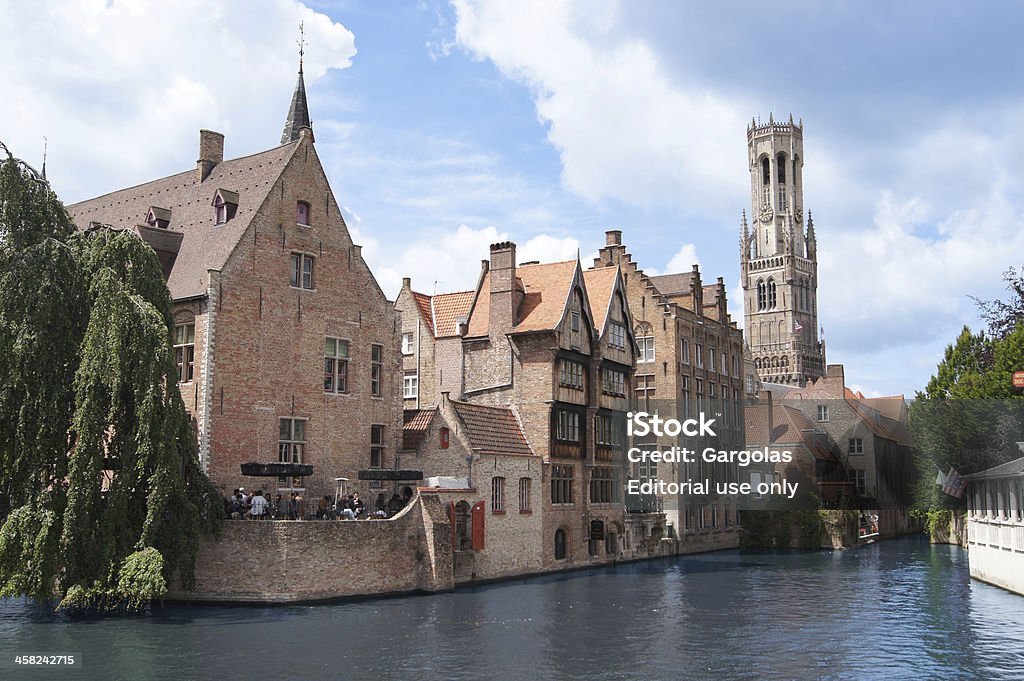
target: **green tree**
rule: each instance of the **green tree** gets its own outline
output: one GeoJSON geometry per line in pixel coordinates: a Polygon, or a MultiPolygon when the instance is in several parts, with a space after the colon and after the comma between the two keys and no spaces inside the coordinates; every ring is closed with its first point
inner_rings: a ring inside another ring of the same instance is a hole
{"type": "Polygon", "coordinates": [[[220,516],[219,496],[198,465],[191,425],[176,387],[176,372],[170,340],[172,328],[171,303],[156,254],[133,233],[103,228],[79,235],[56,196],[33,171],[10,156],[0,164],[0,495],[0,595],[27,595],[41,599],[60,597],[63,607],[98,609],[140,605],[163,594],[176,577],[186,589],[194,584],[194,561],[200,533],[220,516]]]}

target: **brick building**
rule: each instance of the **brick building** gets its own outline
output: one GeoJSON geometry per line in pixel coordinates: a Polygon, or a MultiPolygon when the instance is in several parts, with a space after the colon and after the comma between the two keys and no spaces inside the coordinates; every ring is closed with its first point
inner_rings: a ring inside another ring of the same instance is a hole
{"type": "Polygon", "coordinates": [[[849,478],[855,488],[861,509],[879,514],[879,529],[883,535],[903,533],[916,527],[906,512],[911,502],[910,490],[916,476],[913,460],[913,443],[908,430],[908,413],[903,395],[867,399],[858,392],[851,391],[846,385],[843,364],[831,364],[826,367],[825,375],[802,388],[792,388],[784,395],[784,403],[800,410],[809,421],[827,434],[833,446],[845,455],[849,478]]]}
{"type": "MultiPolygon", "coordinates": [[[[697,265],[691,272],[650,276],[643,272],[624,247],[620,230],[607,231],[605,244],[594,263],[596,268],[620,267],[624,292],[633,316],[633,331],[639,347],[634,388],[635,408],[682,420],[694,417],[702,411],[717,418],[717,438],[674,438],[660,441],[656,438],[633,444],[644,449],[664,449],[675,443],[700,452],[708,446],[721,450],[744,449],[743,404],[745,400],[744,346],[742,332],[728,315],[726,290],[722,278],[709,285],[703,283],[697,265]]],[[[656,500],[685,551],[722,548],[738,545],[736,500],[730,497],[667,495],[656,500]]],[[[735,478],[735,470],[705,463],[679,464],[635,463],[630,475],[639,479],[660,479],[670,483],[713,477],[722,480],[735,478]]]]}
{"type": "Polygon", "coordinates": [[[445,391],[436,407],[407,411],[401,466],[423,471],[427,484],[435,487],[434,493],[445,505],[452,520],[453,577],[457,583],[478,579],[490,579],[542,571],[545,543],[542,523],[543,461],[530,447],[514,413],[510,408],[479,405],[452,400],[445,391]]]}
{"type": "Polygon", "coordinates": [[[133,230],[154,247],[164,264],[173,305],[180,392],[195,424],[201,461],[211,478],[224,489],[261,486],[273,493],[299,490],[308,500],[333,492],[334,477],[355,478],[359,469],[392,467],[402,427],[398,317],[350,236],[316,151],[301,69],[279,146],[241,158],[224,160],[224,135],[201,130],[197,168],[71,205],[68,210],[82,230],[95,222],[133,230]],[[313,464],[313,476],[302,478],[247,478],[240,473],[240,464],[251,461],[313,464]]]}

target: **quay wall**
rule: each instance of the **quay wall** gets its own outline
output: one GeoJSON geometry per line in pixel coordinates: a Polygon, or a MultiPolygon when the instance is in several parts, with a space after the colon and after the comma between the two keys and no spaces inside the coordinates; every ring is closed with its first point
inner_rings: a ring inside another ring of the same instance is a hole
{"type": "Polygon", "coordinates": [[[169,599],[212,602],[267,603],[307,602],[397,593],[446,591],[453,588],[450,522],[435,494],[418,494],[401,513],[388,520],[327,521],[224,521],[219,538],[203,537],[200,543],[196,566],[196,589],[188,592],[172,588],[169,599]]]}

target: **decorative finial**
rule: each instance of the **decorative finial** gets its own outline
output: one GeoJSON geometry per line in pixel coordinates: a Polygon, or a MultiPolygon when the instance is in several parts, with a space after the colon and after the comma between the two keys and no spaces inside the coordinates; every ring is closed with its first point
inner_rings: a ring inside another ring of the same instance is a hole
{"type": "Polygon", "coordinates": [[[304,21],[300,21],[299,30],[300,28],[300,37],[297,43],[299,46],[299,72],[302,73],[303,67],[304,47],[305,43],[304,38],[304,21]]]}
{"type": "Polygon", "coordinates": [[[43,180],[46,181],[46,169],[47,151],[48,141],[46,136],[43,136],[44,146],[42,164],[42,168],[41,175],[43,180]]]}

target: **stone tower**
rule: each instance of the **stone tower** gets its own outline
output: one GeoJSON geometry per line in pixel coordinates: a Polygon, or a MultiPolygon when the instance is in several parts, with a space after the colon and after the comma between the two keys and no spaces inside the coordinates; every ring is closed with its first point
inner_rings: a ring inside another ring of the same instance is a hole
{"type": "Polygon", "coordinates": [[[750,223],[744,210],[741,227],[741,278],[744,294],[745,336],[761,381],[804,386],[809,379],[822,377],[825,365],[824,346],[818,336],[817,295],[817,246],[812,217],[808,211],[805,232],[803,194],[803,123],[794,123],[791,115],[787,123],[775,122],[772,116],[766,125],[752,120],[747,130],[748,160],[751,183],[751,212],[750,223]]]}

